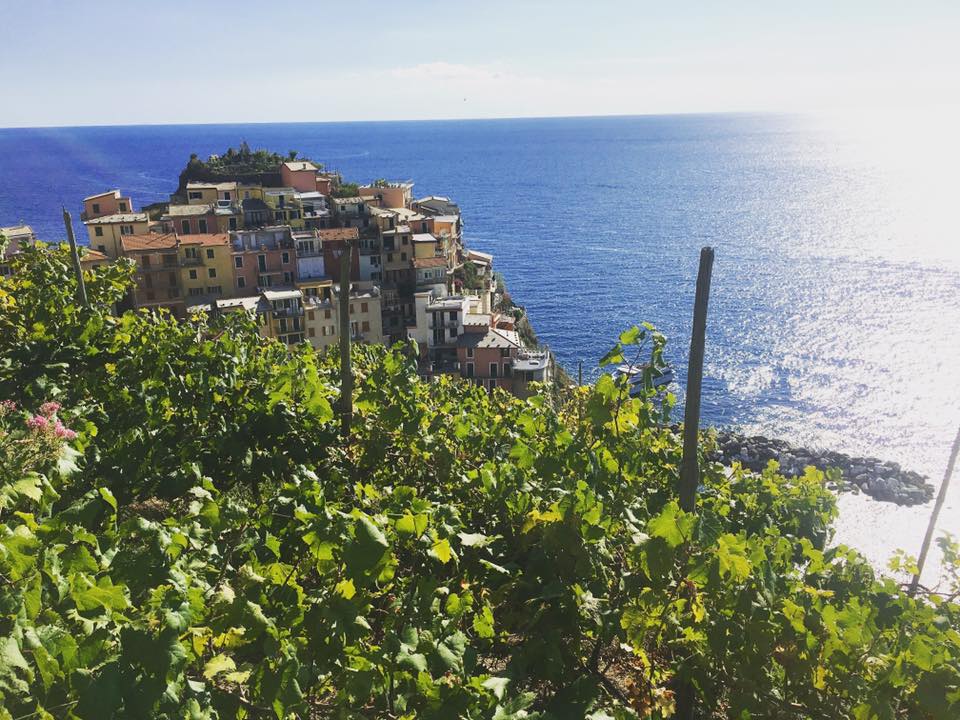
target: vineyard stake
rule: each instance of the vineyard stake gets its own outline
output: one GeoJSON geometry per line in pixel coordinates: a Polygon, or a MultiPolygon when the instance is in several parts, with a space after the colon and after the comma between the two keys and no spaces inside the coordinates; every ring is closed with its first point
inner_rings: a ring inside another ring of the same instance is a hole
{"type": "Polygon", "coordinates": [[[72,218],[69,212],[63,207],[63,218],[71,251],[74,273],[77,281],[79,298],[81,303],[84,308],[89,308],[89,304],[82,272],[77,245],[72,224],[72,218]]]}
{"type": "MultiPolygon", "coordinates": [[[[689,357],[683,433],[683,450],[680,475],[679,500],[681,508],[687,512],[694,512],[700,477],[698,461],[698,440],[701,390],[704,358],[706,324],[714,251],[710,246],[701,249],[696,288],[693,322],[689,357]]],[[[690,680],[683,680],[677,689],[676,702],[678,720],[691,720],[694,716],[695,694],[690,680]]]]}
{"type": "Polygon", "coordinates": [[[919,585],[923,569],[940,512],[945,501],[948,488],[956,463],[957,458],[960,453],[960,428],[953,444],[944,477],[938,492],[934,507],[928,523],[917,564],[917,570],[912,579],[909,591],[910,596],[915,595],[919,585]]]}
{"type": "Polygon", "coordinates": [[[679,492],[679,500],[681,508],[688,513],[695,510],[696,495],[700,477],[697,454],[706,325],[714,252],[712,247],[704,247],[701,252],[697,279],[692,332],[690,347],[684,417],[683,446],[679,492]]]}
{"type": "Polygon", "coordinates": [[[341,435],[346,442],[349,438],[352,421],[353,407],[352,397],[353,385],[351,362],[351,349],[349,306],[350,302],[350,274],[352,262],[353,246],[352,241],[346,240],[344,249],[341,254],[339,298],[340,304],[339,322],[340,326],[340,337],[339,341],[340,357],[341,391],[339,407],[341,415],[341,435]]]}

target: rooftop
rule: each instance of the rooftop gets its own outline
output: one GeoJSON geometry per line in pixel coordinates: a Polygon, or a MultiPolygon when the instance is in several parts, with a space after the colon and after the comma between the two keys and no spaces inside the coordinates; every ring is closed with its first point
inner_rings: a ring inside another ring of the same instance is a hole
{"type": "Polygon", "coordinates": [[[187,184],[187,189],[206,188],[214,188],[220,191],[225,191],[236,190],[238,183],[236,182],[226,182],[214,183],[202,181],[189,181],[187,184]]]}
{"type": "Polygon", "coordinates": [[[413,262],[416,269],[427,268],[446,267],[447,261],[445,257],[432,257],[430,258],[415,258],[413,262]]]}
{"type": "Polygon", "coordinates": [[[437,242],[437,238],[433,235],[429,233],[415,233],[412,237],[413,242],[429,242],[433,243],[437,242]]]}
{"type": "Polygon", "coordinates": [[[142,213],[117,213],[83,221],[85,225],[143,222],[148,222],[148,214],[142,213]]]}
{"type": "Polygon", "coordinates": [[[291,171],[297,172],[302,171],[308,171],[317,172],[318,168],[312,163],[308,161],[288,161],[283,163],[284,167],[291,171]]]}
{"type": "Polygon", "coordinates": [[[126,235],[121,237],[121,247],[124,252],[168,250],[177,248],[177,235],[174,233],[166,233],[162,234],[153,233],[144,235],[126,235]]]}
{"type": "Polygon", "coordinates": [[[163,218],[176,217],[186,217],[210,214],[214,208],[213,204],[193,204],[177,205],[171,204],[166,212],[164,213],[163,218]]]}
{"type": "Polygon", "coordinates": [[[83,198],[84,202],[91,200],[108,196],[112,196],[118,198],[120,197],[120,192],[118,188],[113,190],[107,191],[96,194],[83,198]]]}
{"type": "Polygon", "coordinates": [[[264,290],[262,293],[263,298],[269,301],[283,300],[288,299],[302,299],[302,292],[298,289],[283,288],[285,289],[271,290],[264,290]]]}
{"type": "Polygon", "coordinates": [[[225,233],[211,233],[209,234],[197,234],[179,235],[178,237],[181,245],[197,245],[208,246],[225,245],[229,244],[229,235],[225,233]]]}
{"type": "Polygon", "coordinates": [[[251,312],[256,311],[261,300],[260,296],[248,296],[242,297],[215,300],[216,308],[224,310],[231,310],[241,308],[251,312]]]}
{"type": "Polygon", "coordinates": [[[340,205],[352,204],[356,204],[364,202],[363,198],[359,196],[355,196],[351,197],[337,197],[333,198],[334,203],[340,205]]]}
{"type": "Polygon", "coordinates": [[[334,228],[330,229],[321,229],[317,230],[317,237],[323,241],[341,241],[354,240],[359,238],[359,232],[358,228],[334,228]]]}
{"type": "Polygon", "coordinates": [[[9,239],[32,239],[34,236],[34,232],[31,226],[22,223],[18,225],[4,227],[0,227],[0,235],[2,235],[9,239]]]}
{"type": "Polygon", "coordinates": [[[458,338],[458,346],[463,347],[488,348],[521,348],[522,344],[516,331],[510,331],[492,328],[488,332],[482,335],[478,333],[469,333],[462,335],[458,338]]]}

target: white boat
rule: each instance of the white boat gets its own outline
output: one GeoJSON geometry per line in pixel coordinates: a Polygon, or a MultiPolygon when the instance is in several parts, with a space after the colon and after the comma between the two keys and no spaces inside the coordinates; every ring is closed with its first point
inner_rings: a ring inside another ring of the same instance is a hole
{"type": "Polygon", "coordinates": [[[622,376],[627,378],[630,386],[630,396],[634,397],[640,394],[644,388],[644,376],[648,374],[650,385],[653,389],[659,389],[668,385],[674,380],[672,367],[653,368],[647,363],[641,364],[623,364],[617,367],[615,377],[622,376]]]}

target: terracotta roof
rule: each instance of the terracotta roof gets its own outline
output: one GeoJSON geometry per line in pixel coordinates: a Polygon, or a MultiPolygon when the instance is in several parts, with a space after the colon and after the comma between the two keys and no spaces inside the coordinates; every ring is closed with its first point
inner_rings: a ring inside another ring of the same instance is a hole
{"type": "Polygon", "coordinates": [[[229,236],[225,233],[212,233],[210,234],[196,234],[178,235],[181,245],[208,245],[212,246],[229,244],[229,236]]]}
{"type": "Polygon", "coordinates": [[[100,262],[109,260],[109,257],[100,251],[89,248],[81,255],[81,262],[100,262]]]}
{"type": "Polygon", "coordinates": [[[358,228],[335,228],[331,229],[321,229],[317,230],[317,237],[323,241],[337,241],[352,240],[360,238],[358,228]]]}
{"type": "Polygon", "coordinates": [[[418,269],[423,268],[445,267],[447,263],[446,258],[442,257],[433,257],[429,258],[414,258],[414,267],[418,269]]]}
{"type": "Polygon", "coordinates": [[[177,248],[177,237],[175,233],[153,233],[146,235],[126,235],[121,237],[121,247],[124,252],[162,250],[177,248]]]}

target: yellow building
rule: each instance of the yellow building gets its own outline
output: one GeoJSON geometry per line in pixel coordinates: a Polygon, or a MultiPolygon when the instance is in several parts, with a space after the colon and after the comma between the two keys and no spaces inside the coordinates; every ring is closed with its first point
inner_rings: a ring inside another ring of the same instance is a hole
{"type": "Polygon", "coordinates": [[[262,191],[263,195],[262,199],[269,208],[273,218],[272,222],[276,225],[287,225],[296,230],[301,230],[305,228],[305,222],[303,216],[303,210],[299,192],[292,188],[264,188],[262,191]]]}
{"type": "Polygon", "coordinates": [[[180,264],[181,284],[186,305],[209,304],[211,300],[221,297],[233,297],[235,293],[235,285],[233,275],[233,262],[228,234],[192,234],[178,236],[178,255],[180,264]]]}
{"type": "Polygon", "coordinates": [[[260,333],[266,337],[275,338],[288,345],[295,344],[304,341],[304,309],[302,295],[299,290],[289,289],[285,290],[264,290],[261,295],[258,313],[260,317],[260,333]]]}
{"type": "Polygon", "coordinates": [[[94,218],[84,221],[89,237],[89,246],[113,259],[121,256],[121,238],[130,235],[144,235],[150,231],[150,222],[147,213],[117,213],[94,218]]]}
{"type": "MultiPolygon", "coordinates": [[[[305,318],[304,325],[307,340],[317,349],[336,345],[339,341],[340,306],[339,289],[337,283],[323,288],[319,294],[304,297],[305,318]]],[[[369,344],[381,344],[385,342],[382,325],[382,308],[380,290],[371,284],[355,283],[351,285],[349,305],[351,341],[369,344]]]]}
{"type": "Polygon", "coordinates": [[[238,199],[238,183],[234,182],[213,183],[197,181],[187,182],[186,195],[188,204],[208,204],[220,202],[236,203],[238,199]]]}

